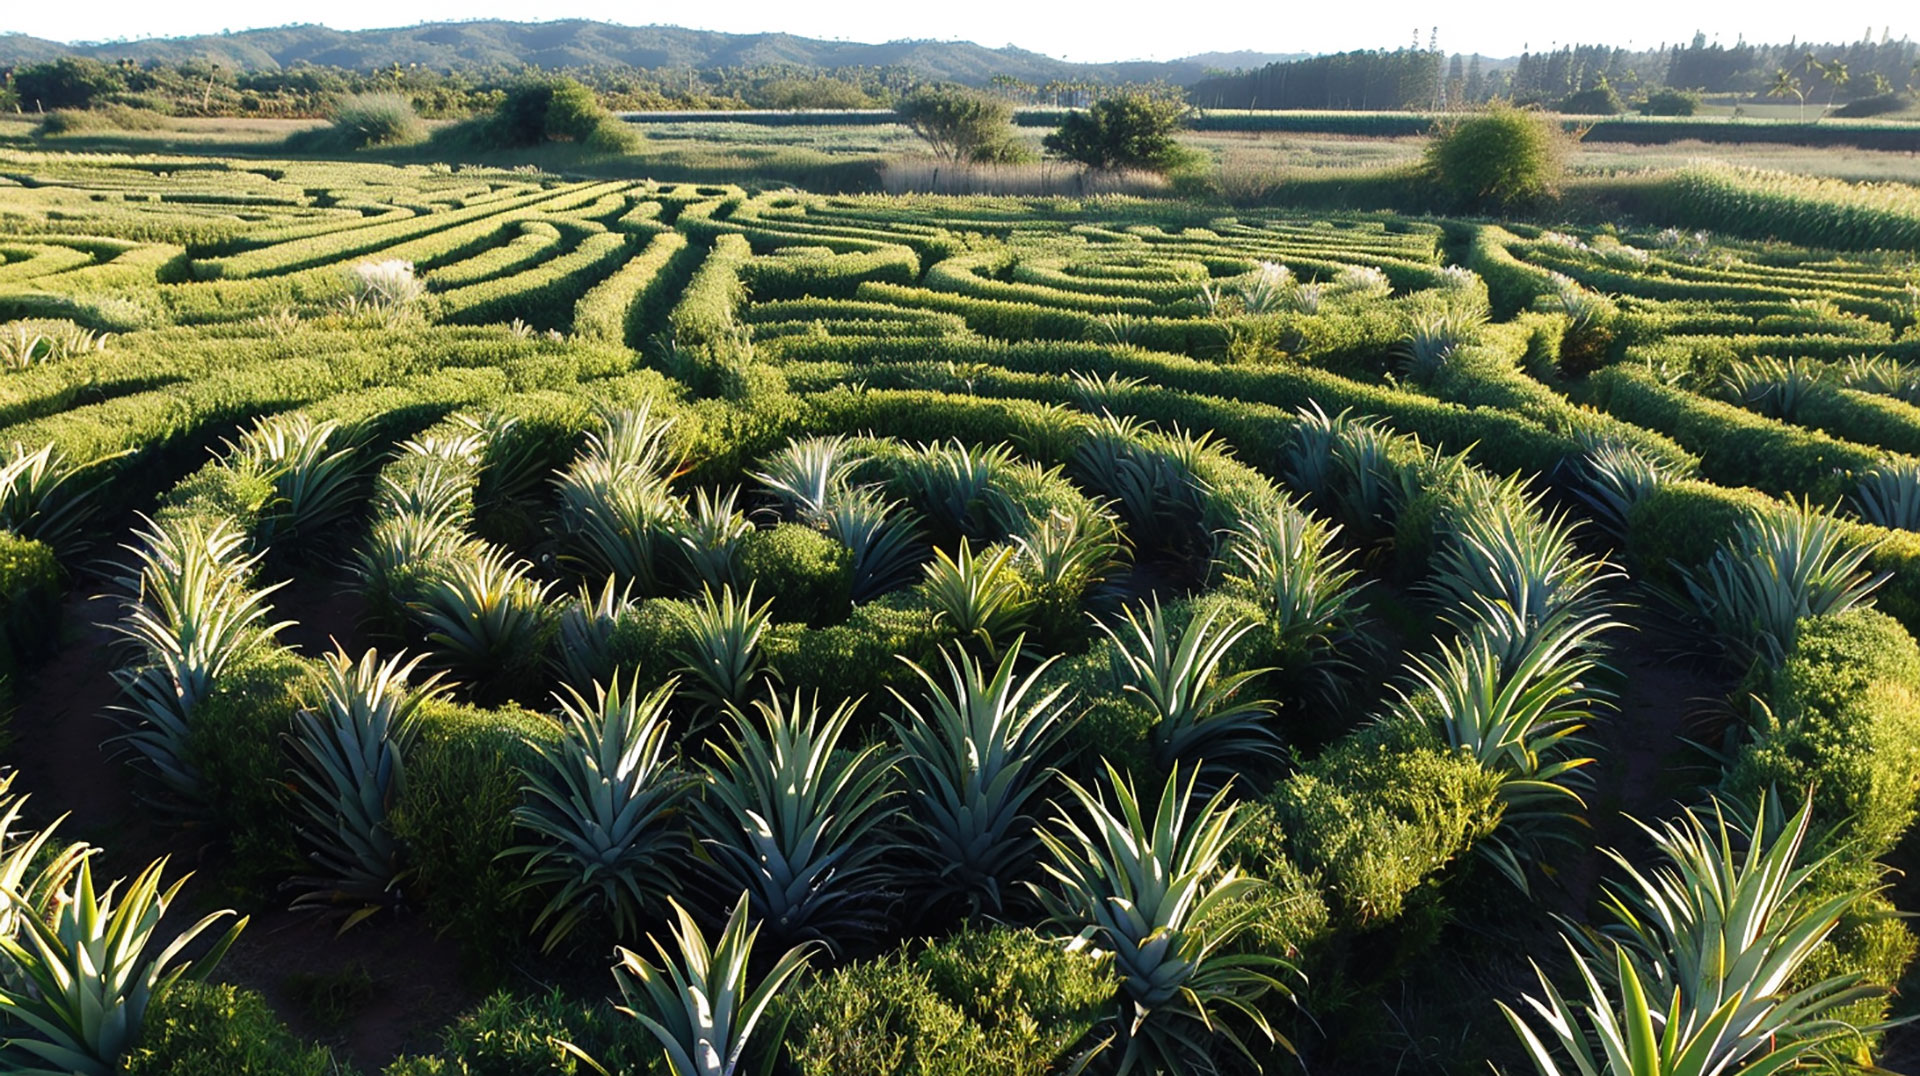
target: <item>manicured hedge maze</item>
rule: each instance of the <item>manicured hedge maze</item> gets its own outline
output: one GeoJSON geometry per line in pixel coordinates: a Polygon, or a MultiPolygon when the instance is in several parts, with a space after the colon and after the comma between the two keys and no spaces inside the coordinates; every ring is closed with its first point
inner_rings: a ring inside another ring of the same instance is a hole
{"type": "MultiPolygon", "coordinates": [[[[1683,1049],[1745,989],[1742,1025],[1712,1049],[1738,1066],[1791,1055],[1871,1056],[1914,943],[1878,864],[1901,853],[1920,789],[1920,288],[1909,258],[1725,242],[1707,234],[1569,234],[1436,220],[1212,214],[1132,201],[816,197],[642,181],[573,182],[531,172],[14,154],[0,159],[0,670],[19,694],[58,637],[62,609],[102,586],[123,597],[114,778],[165,817],[215,836],[233,861],[227,888],[266,908],[450,935],[483,977],[514,965],[557,982],[653,934],[621,987],[646,1001],[639,963],[678,908],[711,937],[733,905],[758,928],[761,951],[803,947],[811,969],[789,980],[747,1048],[793,1072],[1386,1071],[1411,1056],[1444,1071],[1510,1070],[1600,1048],[1562,1027],[1632,1020],[1635,989],[1683,1049]],[[1723,843],[1780,861],[1753,952],[1797,930],[1764,990],[1737,968],[1709,982],[1650,912],[1626,860],[1595,863],[1587,828],[1618,804],[1660,825],[1630,862],[1765,888],[1712,851],[1723,843]],[[1661,759],[1694,767],[1662,794],[1630,797],[1633,745],[1609,730],[1635,666],[1685,668],[1730,703],[1709,731],[1663,712],[1661,759]],[[353,597],[331,655],[279,641],[311,613],[284,599],[289,580],[320,577],[353,597]],[[1594,1012],[1563,1013],[1541,983],[1599,991],[1594,1012]]],[[[659,1066],[639,1023],[527,990],[498,996],[448,1031],[440,1056],[396,1060],[390,1074],[466,1071],[502,1036],[568,1039],[614,1066],[659,1066]]],[[[163,1072],[182,1021],[272,1022],[207,986],[175,986],[128,1043],[69,1044],[107,1072],[117,1057],[163,1072]]],[[[71,862],[8,876],[27,829],[0,835],[0,882],[55,915],[52,893],[78,885],[71,862]]],[[[45,714],[22,711],[13,732],[43,736],[45,714]]]]}

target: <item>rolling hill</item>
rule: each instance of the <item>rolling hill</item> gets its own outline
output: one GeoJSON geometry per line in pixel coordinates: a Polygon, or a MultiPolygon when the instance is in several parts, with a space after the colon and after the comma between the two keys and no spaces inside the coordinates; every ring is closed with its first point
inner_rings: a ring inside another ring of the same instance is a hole
{"type": "Polygon", "coordinates": [[[1082,80],[1109,82],[1164,80],[1184,85],[1204,77],[1210,68],[1259,64],[1267,54],[1226,53],[1169,62],[1074,63],[1010,46],[993,50],[970,42],[906,40],[875,44],[820,40],[785,34],[733,34],[668,26],[627,26],[584,20],[547,22],[473,21],[343,32],[312,24],[187,37],[71,45],[18,34],[0,35],[0,64],[38,63],[69,54],[113,62],[209,60],[231,68],[266,71],[308,63],[362,70],[416,64],[441,70],[511,71],[527,65],[548,69],[621,67],[660,68],[758,67],[784,65],[818,68],[900,66],[930,78],[980,84],[999,74],[1034,83],[1082,80]]]}

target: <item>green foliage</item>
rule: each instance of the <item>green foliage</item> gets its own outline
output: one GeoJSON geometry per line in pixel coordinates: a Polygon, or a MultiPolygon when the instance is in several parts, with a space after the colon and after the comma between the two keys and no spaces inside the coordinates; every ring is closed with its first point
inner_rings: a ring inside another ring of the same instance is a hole
{"type": "Polygon", "coordinates": [[[636,1076],[659,1071],[659,1053],[650,1036],[607,1003],[575,1000],[556,989],[536,994],[493,993],[445,1028],[438,1054],[424,1057],[401,1057],[382,1071],[384,1076],[586,1076],[593,1071],[580,1061],[581,1052],[616,1072],[636,1076]]]}
{"type": "Polygon", "coordinates": [[[1617,91],[1603,77],[1597,85],[1568,95],[1559,102],[1558,111],[1565,114],[1585,116],[1613,116],[1623,112],[1625,107],[1617,91]]]}
{"type": "Polygon", "coordinates": [[[533,581],[529,562],[515,559],[505,550],[492,547],[453,560],[442,577],[430,581],[411,608],[432,647],[432,664],[455,677],[476,698],[487,702],[527,695],[544,670],[547,651],[559,629],[554,608],[546,600],[552,584],[533,581]]]}
{"type": "Polygon", "coordinates": [[[1700,94],[1685,90],[1664,88],[1649,93],[1639,109],[1642,114],[1652,116],[1691,116],[1696,114],[1701,103],[1700,94]]]}
{"type": "Polygon", "coordinates": [[[556,743],[530,743],[539,760],[525,769],[526,799],[515,811],[515,819],[535,840],[509,850],[515,856],[527,856],[522,890],[546,890],[549,898],[534,922],[535,931],[546,928],[542,947],[550,951],[584,922],[609,921],[621,936],[633,936],[640,919],[675,882],[661,865],[685,843],[677,813],[694,786],[673,768],[665,753],[668,730],[667,707],[676,685],[671,681],[644,697],[632,683],[624,689],[617,678],[609,689],[596,684],[593,701],[570,689],[560,701],[564,732],[556,743]]]}
{"type": "Polygon", "coordinates": [[[30,105],[36,111],[70,108],[86,108],[97,98],[125,88],[124,74],[119,69],[86,57],[62,57],[47,63],[27,66],[15,72],[12,80],[14,89],[23,105],[30,105]]]}
{"type": "Polygon", "coordinates": [[[926,142],[937,156],[949,161],[1016,162],[1029,154],[1014,137],[1011,106],[1006,100],[957,86],[922,86],[895,103],[895,112],[901,122],[926,142]]]}
{"type": "Polygon", "coordinates": [[[1063,779],[1079,808],[1074,817],[1062,812],[1041,835],[1050,857],[1048,887],[1035,889],[1053,923],[1113,953],[1124,996],[1132,1003],[1132,1012],[1123,1011],[1119,1032],[1123,1042],[1118,1072],[1203,1072],[1214,1068],[1213,1054],[1223,1045],[1250,1059],[1250,1050],[1238,1024],[1249,1024],[1271,1042],[1277,1038],[1257,998],[1269,991],[1287,991],[1278,977],[1295,969],[1272,953],[1223,951],[1251,921],[1259,906],[1245,900],[1264,884],[1222,864],[1239,824],[1225,787],[1203,803],[1191,778],[1183,785],[1176,765],[1151,816],[1142,811],[1131,782],[1109,766],[1106,771],[1115,806],[1072,780],[1063,779]]]}
{"type": "MultiPolygon", "coordinates": [[[[1713,826],[1689,810],[1681,822],[1644,826],[1666,864],[1646,872],[1614,853],[1630,880],[1604,899],[1613,928],[1583,941],[1591,956],[1567,942],[1588,995],[1583,1004],[1585,1021],[1536,966],[1546,998],[1526,997],[1527,1008],[1550,1029],[1545,1042],[1516,1011],[1501,1005],[1537,1072],[1547,1076],[1563,1071],[1558,1055],[1568,1055],[1579,1072],[1628,1071],[1656,1076],[1700,1076],[1721,1071],[1778,1072],[1817,1060],[1829,1045],[1852,1046],[1861,1031],[1835,1018],[1837,1011],[1877,991],[1850,974],[1803,985],[1789,985],[1863,890],[1807,900],[1799,894],[1820,864],[1796,865],[1810,816],[1805,806],[1773,836],[1735,832],[1717,804],[1713,826]],[[1589,1038],[1582,1024],[1592,1024],[1597,1034],[1589,1038]]],[[[1765,816],[1764,800],[1754,813],[1765,816]]]]}
{"type": "Polygon", "coordinates": [[[1245,698],[1241,691],[1268,669],[1234,669],[1227,664],[1231,652],[1255,627],[1214,606],[1201,616],[1196,612],[1183,624],[1168,621],[1156,599],[1150,611],[1125,610],[1125,629],[1100,625],[1113,644],[1115,682],[1124,690],[1142,700],[1153,715],[1152,741],[1154,762],[1164,770],[1183,765],[1196,776],[1206,767],[1213,772],[1241,772],[1281,753],[1270,701],[1245,698]]]}
{"type": "Polygon", "coordinates": [[[278,749],[294,715],[314,699],[314,664],[283,648],[270,647],[250,653],[230,667],[196,709],[190,742],[190,756],[209,790],[208,812],[236,853],[229,877],[245,885],[267,888],[298,872],[304,861],[283,795],[290,767],[286,752],[278,749]]]}
{"type": "Polygon", "coordinates": [[[1022,634],[1032,609],[1024,579],[1013,569],[1014,547],[999,546],[975,555],[968,540],[962,537],[957,560],[936,547],[933,560],[925,566],[925,576],[919,590],[935,611],[935,623],[995,653],[1014,637],[1022,634]]]}
{"type": "Polygon", "coordinates": [[[518,889],[519,865],[502,856],[517,840],[514,812],[521,802],[522,772],[537,760],[534,744],[552,745],[559,731],[549,719],[515,709],[481,710],[432,699],[422,705],[415,720],[419,731],[406,758],[407,781],[387,820],[391,831],[407,848],[410,870],[408,888],[430,922],[460,945],[463,968],[476,979],[487,981],[501,977],[534,909],[518,889]]]}
{"type": "Polygon", "coordinates": [[[678,922],[673,929],[674,951],[652,938],[662,963],[659,967],[627,949],[619,949],[615,976],[627,1004],[624,1008],[661,1042],[671,1076],[731,1076],[746,1069],[742,1057],[757,1025],[792,979],[804,971],[814,950],[805,944],[787,950],[749,986],[749,966],[758,928],[748,930],[749,896],[743,892],[716,940],[710,945],[692,918],[676,902],[669,902],[678,922]]]}
{"type": "Polygon", "coordinates": [[[408,98],[397,94],[355,94],[340,101],[328,116],[341,145],[350,150],[370,146],[403,145],[425,141],[427,129],[408,98]]]}
{"type": "Polygon", "coordinates": [[[1760,677],[1758,696],[1767,703],[1766,715],[1731,764],[1723,788],[1744,801],[1772,789],[1814,789],[1811,805],[1816,833],[1843,832],[1853,843],[1848,855],[1869,861],[1888,852],[1912,824],[1920,778],[1920,649],[1905,629],[1884,614],[1860,608],[1803,620],[1777,668],[1760,677]]]}
{"type": "Polygon", "coordinates": [[[534,146],[551,141],[576,143],[595,153],[629,153],[639,144],[639,136],[602,107],[592,90],[569,78],[551,78],[526,81],[509,89],[498,108],[476,132],[484,148],[508,149],[534,146]]]}
{"type": "Polygon", "coordinates": [[[1733,663],[1744,666],[1758,660],[1778,665],[1794,645],[1797,630],[1807,617],[1837,614],[1872,606],[1871,593],[1885,579],[1863,569],[1874,547],[1854,540],[1837,519],[1805,502],[1746,519],[1698,573],[1682,569],[1687,596],[1733,663]]]}
{"type": "Polygon", "coordinates": [[[319,872],[298,879],[295,908],[345,913],[343,930],[400,901],[404,849],[389,824],[390,811],[406,790],[404,758],[415,735],[417,709],[438,690],[437,677],[418,684],[408,683],[421,659],[405,663],[399,654],[382,663],[371,649],[356,663],[342,651],[329,654],[317,676],[317,705],[294,714],[289,742],[297,763],[296,800],[304,819],[299,831],[319,872]]]}
{"type": "Polygon", "coordinates": [[[138,647],[139,663],[113,674],[127,701],[118,706],[117,713],[128,729],[124,741],[136,752],[139,762],[179,803],[202,805],[207,792],[192,761],[191,746],[194,711],[229,667],[274,635],[284,624],[265,624],[272,607],[264,600],[275,588],[253,590],[249,584],[260,555],[247,556],[245,535],[226,518],[215,517],[211,522],[196,517],[157,525],[136,534],[134,574],[119,581],[126,596],[124,621],[115,628],[138,647]]]}
{"type": "Polygon", "coordinates": [[[248,921],[242,917],[195,960],[182,962],[183,951],[231,911],[214,912],[172,937],[159,932],[162,918],[178,904],[183,878],[162,889],[166,859],[153,862],[136,876],[96,892],[90,857],[86,857],[57,885],[58,899],[39,909],[10,889],[0,894],[10,905],[32,912],[18,918],[18,937],[0,937],[0,951],[23,982],[0,984],[0,1012],[13,1030],[0,1055],[18,1076],[111,1076],[139,1040],[153,1001],[163,998],[180,981],[203,981],[222,959],[248,921]]]}
{"type": "Polygon", "coordinates": [[[1044,146],[1051,153],[1101,171],[1128,169],[1165,172],[1190,163],[1190,155],[1174,137],[1186,113],[1185,102],[1172,97],[1142,92],[1130,92],[1103,98],[1084,111],[1068,112],[1058,129],[1044,138],[1044,146]]]}
{"type": "Polygon", "coordinates": [[[1288,851],[1305,869],[1317,873],[1345,924],[1362,929],[1396,919],[1442,869],[1492,833],[1503,813],[1500,776],[1419,726],[1385,723],[1369,726],[1321,756],[1300,773],[1279,784],[1265,802],[1276,811],[1278,831],[1286,833],[1288,851]]]}
{"type": "Polygon", "coordinates": [[[1021,647],[1016,640],[991,667],[963,650],[941,650],[949,680],[945,686],[917,664],[911,667],[924,684],[924,701],[918,704],[895,691],[904,714],[888,718],[905,749],[903,766],[907,796],[919,832],[915,849],[923,861],[924,885],[938,898],[958,897],[973,909],[999,911],[1006,906],[1012,884],[1030,871],[1039,842],[1027,805],[1047,784],[1047,766],[1070,722],[1072,700],[1041,683],[1050,659],[1023,677],[1015,677],[1021,647]]]}
{"type": "Polygon", "coordinates": [[[300,1041],[259,993],[229,985],[184,981],[165,993],[150,1006],[139,1042],[121,1058],[119,1072],[127,1076],[172,1076],[189,1072],[206,1076],[334,1076],[341,1064],[327,1047],[300,1041]]]}
{"type": "Polygon", "coordinates": [[[1498,104],[1484,112],[1443,127],[1428,148],[1425,161],[1428,177],[1440,198],[1456,209],[1506,209],[1538,203],[1556,196],[1565,165],[1566,137],[1545,115],[1498,104]]]}
{"type": "Polygon", "coordinates": [[[1024,930],[1001,927],[964,930],[946,939],[852,965],[802,984],[780,1003],[788,1028],[786,1051],[802,1076],[968,1076],[988,1072],[1010,1076],[1039,1076],[1052,1071],[1108,1012],[1118,984],[1109,962],[1024,930]]]}
{"type": "Polygon", "coordinates": [[[876,913],[886,885],[883,857],[889,849],[879,828],[894,811],[894,757],[877,744],[844,754],[839,747],[854,711],[847,703],[824,715],[816,695],[810,704],[797,693],[788,704],[775,695],[754,701],[752,712],[734,708],[728,734],[731,748],[714,746],[717,765],[708,765],[706,794],[695,803],[696,831],[724,888],[746,892],[753,914],[776,944],[819,940],[831,948],[871,932],[880,923],[876,913]]]}
{"type": "Polygon", "coordinates": [[[0,530],[0,645],[0,673],[9,673],[25,663],[46,653],[57,638],[60,599],[66,579],[50,546],[0,530]]]}
{"type": "Polygon", "coordinates": [[[804,524],[788,523],[747,535],[740,543],[740,576],[749,585],[772,599],[777,616],[783,621],[822,625],[842,620],[851,604],[852,554],[845,546],[804,524]]]}

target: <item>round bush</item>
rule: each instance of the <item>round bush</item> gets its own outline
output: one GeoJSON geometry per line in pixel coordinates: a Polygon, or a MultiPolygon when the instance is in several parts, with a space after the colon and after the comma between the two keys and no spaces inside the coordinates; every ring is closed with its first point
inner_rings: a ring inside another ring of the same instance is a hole
{"type": "Polygon", "coordinates": [[[846,548],[813,528],[798,524],[784,524],[769,530],[756,532],[742,543],[741,565],[744,578],[754,586],[757,595],[774,599],[776,617],[783,622],[828,623],[843,619],[851,605],[852,557],[846,548]]]}
{"type": "Polygon", "coordinates": [[[1453,208],[1476,209],[1512,208],[1552,198],[1565,169],[1566,136],[1553,121],[1541,113],[1502,105],[1441,129],[1427,150],[1425,168],[1438,193],[1453,208]]]}

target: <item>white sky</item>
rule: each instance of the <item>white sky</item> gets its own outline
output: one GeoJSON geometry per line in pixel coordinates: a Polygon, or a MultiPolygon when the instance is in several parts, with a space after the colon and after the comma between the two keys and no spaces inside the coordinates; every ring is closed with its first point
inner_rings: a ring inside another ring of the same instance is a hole
{"type": "Polygon", "coordinates": [[[1690,40],[1696,28],[1723,42],[1856,41],[1868,30],[1877,38],[1890,21],[1894,39],[1920,32],[1914,7],[1885,0],[1833,0],[1815,5],[1768,5],[1714,0],[1680,5],[1669,0],[1609,0],[1604,4],[1424,2],[1378,0],[1338,3],[1288,3],[1277,0],[1230,0],[1178,5],[1092,0],[964,0],[960,3],[917,0],[848,0],[844,2],[747,0],[648,7],[611,0],[564,0],[536,5],[520,0],[332,0],[321,3],[262,4],[257,0],[90,0],[62,3],[9,0],[0,16],[0,30],[64,41],[93,41],[202,33],[303,22],[353,29],[464,19],[588,18],[634,25],[658,22],[739,33],[782,31],[809,37],[877,42],[908,38],[974,41],[993,48],[1008,44],[1081,62],[1174,58],[1209,51],[1322,52],[1407,46],[1417,31],[1422,45],[1437,20],[1443,50],[1501,56],[1548,49],[1559,43],[1601,43],[1640,48],[1690,40]]]}

